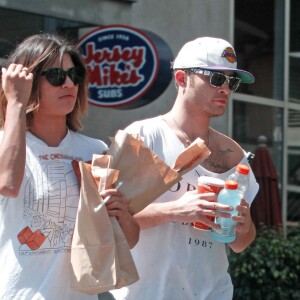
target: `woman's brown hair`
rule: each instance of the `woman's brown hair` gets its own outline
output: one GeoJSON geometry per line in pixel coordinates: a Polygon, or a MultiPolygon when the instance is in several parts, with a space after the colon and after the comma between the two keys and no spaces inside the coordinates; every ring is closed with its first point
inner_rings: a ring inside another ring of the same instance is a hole
{"type": "MultiPolygon", "coordinates": [[[[7,67],[12,63],[21,64],[28,68],[29,72],[33,73],[33,82],[31,94],[26,109],[26,116],[27,128],[31,127],[33,120],[33,112],[37,110],[39,106],[39,81],[43,71],[49,66],[58,58],[62,63],[63,54],[69,54],[75,66],[80,66],[84,68],[87,75],[87,72],[84,60],[78,48],[63,37],[51,34],[37,34],[27,38],[21,43],[17,47],[9,56],[7,62],[7,67]]],[[[87,105],[88,76],[86,75],[83,83],[79,84],[78,89],[77,101],[72,112],[68,113],[66,122],[69,129],[76,131],[82,128],[80,117],[86,113],[88,104],[87,105]]],[[[1,85],[0,90],[0,129],[4,126],[7,103],[7,101],[1,85]]]]}

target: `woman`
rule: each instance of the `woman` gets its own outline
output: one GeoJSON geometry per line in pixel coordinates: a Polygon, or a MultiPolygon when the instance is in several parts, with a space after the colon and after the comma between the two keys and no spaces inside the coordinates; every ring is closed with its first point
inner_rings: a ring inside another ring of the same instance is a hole
{"type": "MultiPolygon", "coordinates": [[[[77,132],[81,127],[80,117],[87,111],[87,86],[88,80],[84,61],[76,47],[61,37],[53,35],[39,34],[25,39],[9,57],[7,67],[2,69],[2,88],[0,92],[0,103],[1,107],[0,118],[0,222],[0,299],[97,299],[97,296],[84,295],[69,289],[71,239],[75,223],[79,194],[78,184],[71,164],[72,160],[91,160],[93,153],[102,153],[107,147],[104,142],[82,135],[77,132]]],[[[131,248],[138,242],[139,228],[127,209],[126,200],[122,194],[115,189],[105,190],[105,196],[113,195],[107,204],[108,213],[112,216],[116,216],[131,248]]]]}

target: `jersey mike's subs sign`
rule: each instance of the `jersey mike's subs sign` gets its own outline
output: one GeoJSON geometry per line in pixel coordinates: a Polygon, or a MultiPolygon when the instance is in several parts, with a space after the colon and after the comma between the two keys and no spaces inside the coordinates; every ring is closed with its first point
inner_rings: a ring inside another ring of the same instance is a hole
{"type": "Polygon", "coordinates": [[[166,89],[171,80],[170,62],[173,58],[171,51],[165,42],[159,37],[152,33],[135,29],[131,27],[122,25],[111,25],[97,28],[83,36],[78,42],[78,44],[84,55],[89,74],[89,102],[94,105],[104,107],[126,109],[134,108],[142,106],[153,101],[166,89]]]}

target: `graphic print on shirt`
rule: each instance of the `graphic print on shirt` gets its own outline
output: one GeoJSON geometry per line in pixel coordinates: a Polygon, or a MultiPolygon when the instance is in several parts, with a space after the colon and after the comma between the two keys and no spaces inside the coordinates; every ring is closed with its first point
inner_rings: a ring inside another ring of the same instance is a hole
{"type": "Polygon", "coordinates": [[[27,226],[19,232],[18,239],[21,245],[19,250],[21,255],[29,255],[27,251],[32,251],[38,254],[66,252],[70,252],[70,245],[76,218],[79,195],[78,183],[72,168],[70,157],[67,160],[59,159],[55,156],[47,155],[47,158],[40,157],[41,162],[34,165],[30,177],[27,176],[27,180],[25,185],[23,217],[27,226]]]}

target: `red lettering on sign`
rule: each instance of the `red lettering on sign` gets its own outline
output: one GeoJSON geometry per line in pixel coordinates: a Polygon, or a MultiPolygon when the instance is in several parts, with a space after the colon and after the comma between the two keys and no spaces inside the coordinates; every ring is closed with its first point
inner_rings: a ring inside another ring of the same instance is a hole
{"type": "Polygon", "coordinates": [[[144,80],[144,76],[139,74],[138,70],[129,68],[124,70],[121,70],[117,68],[116,64],[109,64],[111,65],[102,68],[98,65],[93,66],[95,67],[88,66],[88,69],[90,77],[90,83],[93,87],[94,85],[103,87],[112,86],[120,87],[131,86],[135,86],[144,80]]]}
{"type": "Polygon", "coordinates": [[[119,46],[116,46],[111,49],[107,48],[100,49],[96,50],[94,43],[87,43],[86,48],[86,56],[85,60],[87,65],[93,62],[97,64],[108,63],[115,63],[119,62],[130,63],[136,68],[140,68],[145,62],[145,53],[146,51],[144,47],[127,47],[123,49],[119,46]]]}

